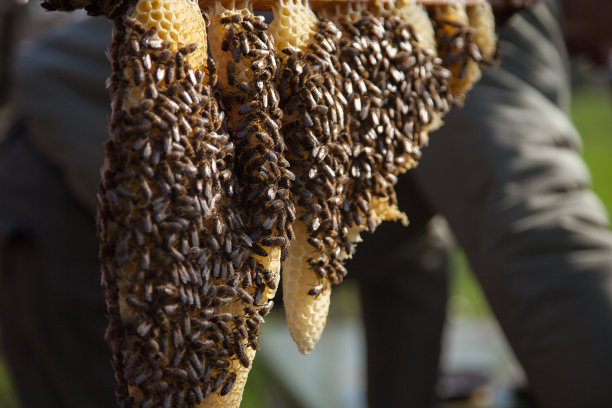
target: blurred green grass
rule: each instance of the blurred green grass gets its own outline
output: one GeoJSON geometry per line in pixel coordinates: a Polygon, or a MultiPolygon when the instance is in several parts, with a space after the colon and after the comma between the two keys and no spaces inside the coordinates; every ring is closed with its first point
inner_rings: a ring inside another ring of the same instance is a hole
{"type": "Polygon", "coordinates": [[[572,118],[583,137],[584,143],[584,157],[592,173],[593,189],[600,197],[608,209],[608,214],[612,206],[612,86],[606,86],[600,87],[588,86],[575,89],[572,107],[572,118]]]}
{"type": "Polygon", "coordinates": [[[5,408],[18,408],[19,406],[16,396],[13,389],[12,382],[8,373],[8,371],[3,358],[0,358],[0,407],[5,408]]]}
{"type": "MultiPolygon", "coordinates": [[[[572,106],[572,117],[583,138],[584,144],[584,157],[592,172],[594,190],[600,197],[607,208],[612,208],[612,131],[612,93],[608,87],[584,87],[574,89],[574,96],[572,106]]],[[[487,303],[470,270],[464,255],[460,250],[456,250],[453,256],[455,271],[451,292],[454,299],[461,299],[458,312],[480,315],[486,315],[490,313],[487,303]]],[[[270,376],[256,358],[246,389],[242,406],[248,408],[271,406],[271,396],[268,391],[270,376]]],[[[7,369],[0,357],[0,408],[18,408],[18,404],[7,369]]]]}

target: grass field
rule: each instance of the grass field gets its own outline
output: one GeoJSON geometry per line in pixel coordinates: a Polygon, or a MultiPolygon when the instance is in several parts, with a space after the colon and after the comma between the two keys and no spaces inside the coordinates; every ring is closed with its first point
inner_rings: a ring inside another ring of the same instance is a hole
{"type": "Polygon", "coordinates": [[[612,87],[597,88],[593,87],[586,87],[576,90],[572,107],[572,117],[584,140],[584,157],[592,172],[593,187],[608,209],[612,209],[612,87]]]}
{"type": "MultiPolygon", "coordinates": [[[[584,142],[584,157],[592,171],[593,187],[608,208],[612,208],[612,131],[612,92],[607,88],[584,87],[575,90],[572,108],[572,115],[576,125],[582,135],[584,142]]],[[[484,314],[488,313],[488,307],[468,268],[463,254],[457,251],[454,258],[457,272],[453,287],[453,293],[460,295],[470,303],[470,309],[473,313],[484,314]]],[[[265,373],[255,363],[255,367],[248,383],[243,406],[249,408],[267,406],[266,395],[260,391],[265,387],[265,373]]],[[[17,408],[18,406],[5,365],[0,358],[0,408],[17,408]]]]}
{"type": "Polygon", "coordinates": [[[12,384],[10,378],[8,374],[7,369],[2,358],[0,358],[0,407],[5,408],[16,408],[19,406],[16,397],[15,393],[13,391],[12,384]]]}

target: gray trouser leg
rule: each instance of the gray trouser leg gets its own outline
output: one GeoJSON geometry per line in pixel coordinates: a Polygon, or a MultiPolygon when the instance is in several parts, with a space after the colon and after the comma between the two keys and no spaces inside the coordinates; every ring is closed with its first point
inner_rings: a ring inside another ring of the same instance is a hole
{"type": "Polygon", "coordinates": [[[58,170],[43,162],[21,138],[0,146],[0,318],[3,348],[24,408],[109,408],[115,406],[114,383],[110,351],[104,341],[106,322],[103,290],[100,284],[97,240],[93,215],[78,203],[66,187],[58,170]]]}
{"type": "MultiPolygon", "coordinates": [[[[432,134],[420,165],[407,176],[410,183],[396,187],[402,195],[407,189],[428,204],[416,214],[439,213],[445,216],[465,252],[509,341],[526,372],[535,396],[544,408],[612,408],[612,238],[605,210],[590,189],[589,173],[579,155],[580,140],[563,109],[568,93],[556,2],[547,1],[520,16],[502,33],[504,61],[499,69],[489,71],[468,96],[465,108],[452,111],[441,130],[432,134]]],[[[370,407],[398,406],[425,407],[433,391],[432,373],[438,362],[441,307],[446,286],[440,278],[437,285],[417,265],[419,250],[427,254],[427,237],[415,238],[420,229],[386,232],[382,229],[368,239],[382,243],[367,255],[368,241],[358,248],[357,261],[349,265],[349,274],[356,274],[362,286],[368,343],[370,407]],[[404,286],[400,282],[408,282],[410,297],[397,296],[404,286]],[[416,351],[418,358],[410,365],[405,360],[416,351]],[[396,330],[411,332],[397,341],[396,330]],[[393,271],[393,275],[379,275],[379,271],[393,271]],[[384,287],[392,294],[385,297],[384,287]]],[[[410,195],[400,197],[400,205],[412,202],[410,195]]]]}
{"type": "Polygon", "coordinates": [[[612,239],[604,209],[589,187],[589,174],[578,153],[579,140],[573,128],[561,111],[546,99],[523,89],[512,90],[494,82],[495,76],[488,84],[477,88],[468,100],[469,108],[449,116],[446,127],[431,137],[432,142],[422,163],[413,173],[418,186],[435,209],[445,216],[464,249],[494,311],[527,375],[537,398],[544,408],[603,408],[612,406],[612,239]]]}
{"type": "Polygon", "coordinates": [[[398,223],[383,223],[372,237],[365,232],[363,243],[358,245],[356,256],[347,266],[350,278],[356,278],[360,288],[367,347],[368,407],[414,407],[425,408],[434,406],[442,327],[445,321],[449,264],[446,246],[441,237],[431,231],[428,222],[431,214],[426,212],[424,205],[413,193],[408,179],[401,179],[398,185],[399,198],[412,223],[407,228],[398,223]]]}

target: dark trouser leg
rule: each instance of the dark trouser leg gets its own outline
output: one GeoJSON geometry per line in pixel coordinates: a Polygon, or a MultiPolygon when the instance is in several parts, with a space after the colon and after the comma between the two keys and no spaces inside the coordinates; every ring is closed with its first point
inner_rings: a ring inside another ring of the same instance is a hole
{"type": "Polygon", "coordinates": [[[374,235],[364,234],[364,242],[358,245],[355,259],[348,263],[349,276],[357,279],[360,289],[364,322],[366,331],[367,354],[368,400],[369,407],[432,407],[435,399],[435,386],[438,376],[438,365],[442,327],[445,319],[448,278],[448,262],[447,249],[441,237],[430,229],[429,221],[430,215],[410,187],[410,181],[403,177],[398,185],[399,198],[409,216],[412,224],[407,228],[398,223],[383,223],[374,235]]]}
{"type": "Polygon", "coordinates": [[[0,320],[4,351],[24,408],[72,408],[95,407],[106,408],[114,406],[114,383],[110,353],[104,341],[106,323],[103,290],[100,285],[97,241],[93,215],[82,208],[67,190],[59,172],[42,162],[21,139],[0,147],[0,291],[0,320]]]}
{"type": "Polygon", "coordinates": [[[413,174],[425,196],[446,218],[466,253],[492,307],[528,377],[537,398],[544,408],[603,408],[612,406],[612,273],[612,239],[604,209],[589,188],[589,175],[577,151],[579,140],[567,118],[547,100],[528,89],[508,89],[498,85],[478,87],[468,100],[469,109],[449,116],[446,127],[434,135],[421,165],[413,174]]]}

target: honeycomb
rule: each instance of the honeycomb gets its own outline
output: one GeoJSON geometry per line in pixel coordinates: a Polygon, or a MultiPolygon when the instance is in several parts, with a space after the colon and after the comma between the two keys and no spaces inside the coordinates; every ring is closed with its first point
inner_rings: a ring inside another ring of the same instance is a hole
{"type": "MultiPolygon", "coordinates": [[[[248,378],[250,367],[244,367],[238,360],[234,359],[230,363],[227,371],[236,373],[236,378],[232,390],[226,395],[222,396],[218,393],[213,393],[200,404],[196,408],[235,408],[240,406],[244,389],[248,378]]],[[[273,274],[276,287],[278,286],[280,280],[281,254],[279,248],[271,248],[267,257],[254,256],[262,265],[267,265],[273,274]]],[[[228,305],[220,307],[220,312],[234,315],[242,313],[242,306],[238,303],[232,303],[228,305]]],[[[255,357],[256,350],[248,346],[245,341],[244,347],[246,358],[252,362],[255,357]]],[[[264,299],[267,300],[274,298],[276,291],[267,287],[264,293],[264,299]]]]}
{"type": "Polygon", "coordinates": [[[274,19],[270,24],[267,31],[274,37],[276,48],[280,51],[290,46],[300,48],[305,47],[309,41],[315,25],[318,21],[315,15],[308,5],[308,0],[280,0],[273,4],[274,19]]]}
{"type": "Polygon", "coordinates": [[[418,34],[421,38],[418,44],[423,48],[436,52],[436,45],[433,27],[424,6],[413,0],[394,0],[390,1],[386,1],[370,3],[369,10],[375,14],[396,16],[406,23],[413,27],[414,32],[418,34]]]}
{"type": "Polygon", "coordinates": [[[289,250],[288,255],[283,264],[283,296],[285,300],[285,314],[290,333],[301,353],[306,354],[313,350],[324,329],[330,304],[331,286],[328,280],[318,277],[306,260],[311,257],[317,256],[317,252],[306,242],[309,234],[304,223],[298,220],[294,225],[296,237],[289,250]],[[309,288],[321,287],[321,292],[316,295],[308,295],[309,288]],[[288,308],[286,303],[290,300],[291,304],[288,308]]]}
{"type": "Polygon", "coordinates": [[[497,48],[497,37],[495,34],[495,17],[489,4],[482,4],[466,8],[470,26],[476,30],[474,37],[474,39],[480,50],[480,51],[485,58],[494,58],[497,48]]]}
{"type": "Polygon", "coordinates": [[[330,2],[329,5],[322,6],[317,13],[320,17],[329,20],[339,26],[343,23],[354,21],[361,17],[363,11],[368,9],[368,4],[361,2],[348,2],[334,3],[330,2]]]}
{"type": "MultiPolygon", "coordinates": [[[[129,14],[133,18],[140,22],[147,29],[155,28],[156,32],[153,37],[169,43],[169,48],[175,51],[180,47],[190,43],[197,43],[199,47],[185,58],[193,68],[204,70],[207,58],[207,39],[206,24],[200,13],[197,1],[193,0],[139,0],[129,14]]],[[[128,109],[137,105],[145,96],[145,90],[140,86],[133,86],[126,90],[125,95],[124,109],[128,109]]],[[[126,67],[125,77],[129,78],[134,77],[133,67],[126,67]]]]}
{"type": "Polygon", "coordinates": [[[176,50],[178,46],[193,43],[198,43],[200,47],[186,58],[193,68],[204,69],[207,57],[206,24],[200,13],[198,2],[194,0],[187,1],[181,0],[139,0],[130,15],[137,20],[146,28],[156,27],[157,31],[157,36],[160,40],[169,42],[172,49],[176,50]]]}
{"type": "MultiPolygon", "coordinates": [[[[225,5],[219,1],[215,2],[208,9],[210,17],[209,35],[208,37],[212,56],[218,67],[225,67],[232,57],[228,53],[223,51],[223,39],[226,33],[226,30],[221,23],[221,19],[237,14],[244,16],[253,16],[253,9],[251,0],[232,0],[225,5]]],[[[250,63],[243,59],[235,63],[236,67],[236,81],[249,81],[247,74],[250,68],[250,63]]],[[[220,68],[218,73],[219,77],[220,86],[224,88],[228,86],[227,70],[220,68]]]]}
{"type": "Polygon", "coordinates": [[[357,2],[317,2],[317,17],[306,0],[116,0],[45,0],[44,7],[63,11],[83,7],[91,14],[106,14],[116,25],[110,56],[114,72],[108,82],[112,98],[111,137],[107,143],[100,199],[101,261],[110,320],[107,338],[111,345],[118,384],[117,399],[124,406],[239,407],[251,363],[258,347],[259,325],[271,307],[282,274],[286,316],[291,335],[302,353],[310,352],[323,332],[330,303],[331,285],[341,283],[347,273],[343,260],[351,257],[364,229],[373,232],[382,221],[409,222],[398,206],[394,188],[398,175],[416,166],[430,131],[441,125],[441,118],[480,77],[480,67],[492,62],[497,48],[490,5],[445,5],[436,0],[426,8],[412,0],[357,2]],[[272,8],[275,16],[270,26],[253,14],[254,6],[272,8]]]}
{"type": "Polygon", "coordinates": [[[460,4],[433,6],[433,18],[437,22],[436,33],[438,48],[438,52],[445,62],[445,67],[451,71],[452,75],[450,86],[453,94],[460,96],[464,95],[481,77],[481,71],[477,61],[470,57],[466,48],[468,43],[467,39],[475,30],[469,26],[469,20],[466,7],[460,4]]]}

